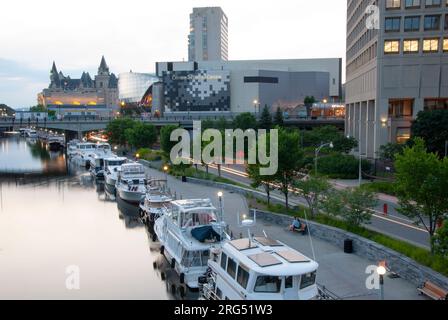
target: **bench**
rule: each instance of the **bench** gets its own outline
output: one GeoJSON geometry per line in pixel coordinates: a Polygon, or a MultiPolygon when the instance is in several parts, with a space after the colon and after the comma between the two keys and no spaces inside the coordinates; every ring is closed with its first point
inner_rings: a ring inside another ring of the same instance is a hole
{"type": "Polygon", "coordinates": [[[428,281],[426,281],[422,286],[418,288],[418,291],[422,294],[427,296],[434,300],[448,300],[448,291],[447,291],[428,281]]]}

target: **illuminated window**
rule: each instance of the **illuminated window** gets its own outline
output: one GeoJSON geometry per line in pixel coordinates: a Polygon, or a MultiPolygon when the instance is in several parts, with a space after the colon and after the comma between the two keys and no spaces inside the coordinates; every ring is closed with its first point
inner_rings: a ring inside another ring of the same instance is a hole
{"type": "Polygon", "coordinates": [[[411,129],[409,128],[397,128],[396,141],[397,143],[402,144],[406,143],[411,137],[411,129]]]}
{"type": "Polygon", "coordinates": [[[427,53],[436,52],[440,51],[439,50],[439,39],[424,39],[423,42],[423,51],[427,53]]]}
{"type": "Polygon", "coordinates": [[[400,50],[400,41],[398,40],[386,40],[384,46],[384,53],[389,54],[398,54],[400,50]]]}
{"type": "Polygon", "coordinates": [[[448,52],[448,38],[447,38],[443,40],[443,50],[444,52],[448,52]]]}
{"type": "Polygon", "coordinates": [[[386,3],[386,9],[400,9],[401,7],[401,0],[387,0],[386,3]]]}
{"type": "Polygon", "coordinates": [[[419,40],[404,40],[403,45],[403,52],[406,53],[418,53],[419,51],[419,40]]]}

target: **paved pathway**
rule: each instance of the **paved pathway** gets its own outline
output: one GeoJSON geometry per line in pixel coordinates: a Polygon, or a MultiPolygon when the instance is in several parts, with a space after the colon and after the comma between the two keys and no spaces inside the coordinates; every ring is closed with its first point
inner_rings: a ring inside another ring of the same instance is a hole
{"type": "MultiPolygon", "coordinates": [[[[320,265],[318,273],[318,283],[322,285],[340,297],[346,299],[361,299],[376,300],[379,296],[378,290],[367,290],[365,283],[368,276],[365,272],[367,266],[376,264],[378,261],[369,261],[354,255],[344,254],[342,249],[332,244],[318,239],[312,238],[316,256],[316,260],[320,265]]],[[[257,226],[251,229],[253,234],[262,235],[264,230],[270,236],[281,241],[311,257],[312,253],[309,237],[291,233],[280,226],[268,224],[263,221],[258,221],[257,226]]],[[[219,203],[217,196],[219,189],[188,183],[184,183],[172,177],[168,177],[168,187],[180,197],[185,198],[210,198],[218,209],[219,203]]],[[[234,235],[247,234],[247,230],[238,228],[237,215],[247,213],[248,209],[246,200],[240,195],[225,191],[223,199],[224,207],[224,217],[226,221],[230,225],[234,235]]],[[[406,299],[425,299],[418,295],[415,285],[402,279],[392,279],[385,277],[385,298],[393,300],[406,299]]],[[[164,173],[148,168],[149,174],[154,178],[164,179],[164,173]]]]}

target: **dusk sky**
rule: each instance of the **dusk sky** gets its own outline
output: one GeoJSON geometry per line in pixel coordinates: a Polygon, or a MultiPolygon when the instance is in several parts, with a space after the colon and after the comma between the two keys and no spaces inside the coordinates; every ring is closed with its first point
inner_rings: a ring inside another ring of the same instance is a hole
{"type": "Polygon", "coordinates": [[[51,66],[54,59],[59,70],[77,79],[85,69],[94,76],[103,54],[111,70],[117,74],[131,70],[138,72],[154,72],[156,61],[180,61],[187,58],[187,37],[189,30],[189,16],[193,7],[210,6],[221,6],[229,19],[229,60],[262,59],[345,57],[346,0],[260,0],[256,1],[216,0],[171,0],[159,1],[137,0],[120,1],[78,0],[73,3],[53,0],[16,0],[3,2],[0,14],[0,101],[16,108],[28,107],[36,104],[36,94],[48,85],[51,66]]]}

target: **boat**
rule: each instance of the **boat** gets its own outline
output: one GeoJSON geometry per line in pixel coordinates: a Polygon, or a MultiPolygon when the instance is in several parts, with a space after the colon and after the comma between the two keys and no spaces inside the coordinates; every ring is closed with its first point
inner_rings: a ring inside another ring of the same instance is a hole
{"type": "Polygon", "coordinates": [[[61,150],[64,146],[64,144],[65,138],[62,136],[49,136],[47,139],[47,143],[50,150],[51,151],[57,151],[61,150]]]}
{"type": "Polygon", "coordinates": [[[126,163],[127,162],[127,158],[123,157],[119,157],[115,156],[115,157],[104,158],[105,178],[106,185],[110,186],[115,187],[117,180],[118,172],[122,165],[126,163]]]}
{"type": "Polygon", "coordinates": [[[97,143],[96,146],[96,152],[97,154],[105,157],[109,157],[114,155],[114,154],[110,145],[111,144],[105,143],[97,143]]]}
{"type": "Polygon", "coordinates": [[[171,267],[177,272],[180,277],[181,283],[192,289],[199,289],[198,279],[208,270],[208,262],[210,250],[216,246],[220,246],[224,235],[225,224],[217,221],[216,210],[210,199],[199,199],[197,200],[179,200],[171,202],[171,209],[166,211],[163,215],[156,220],[154,224],[154,232],[161,245],[161,252],[167,259],[171,263],[171,267]]]}
{"type": "Polygon", "coordinates": [[[90,164],[90,158],[94,156],[95,154],[96,148],[96,144],[92,143],[81,142],[76,144],[76,150],[73,155],[72,158],[76,164],[77,164],[82,167],[88,167],[90,164]]]}
{"type": "Polygon", "coordinates": [[[104,163],[104,156],[103,156],[96,153],[91,155],[88,159],[89,159],[89,165],[88,165],[91,175],[95,177],[96,178],[104,178],[105,176],[104,163]]]}
{"type": "Polygon", "coordinates": [[[67,154],[69,157],[75,155],[77,151],[77,146],[80,142],[79,140],[75,139],[70,141],[67,144],[67,154]]]}
{"type": "Polygon", "coordinates": [[[22,137],[25,137],[26,136],[26,132],[30,129],[26,128],[21,128],[20,127],[19,132],[22,137]]]}
{"type": "Polygon", "coordinates": [[[167,209],[168,211],[172,203],[170,202],[174,200],[168,193],[164,187],[157,185],[157,181],[151,181],[147,192],[145,196],[140,203],[139,208],[139,213],[142,223],[147,224],[152,224],[165,213],[167,209]]]}
{"type": "Polygon", "coordinates": [[[115,187],[116,191],[118,197],[125,201],[133,203],[140,203],[142,198],[146,195],[147,189],[147,183],[146,172],[144,166],[138,163],[127,163],[123,164],[118,172],[117,179],[115,187]]]}
{"type": "Polygon", "coordinates": [[[214,250],[208,263],[209,269],[205,276],[200,279],[201,284],[200,293],[201,299],[210,300],[310,300],[317,299],[319,295],[318,287],[316,283],[316,277],[318,266],[316,262],[281,242],[265,237],[260,237],[240,239],[226,242],[222,247],[214,250]]]}
{"type": "Polygon", "coordinates": [[[33,129],[27,129],[25,132],[25,137],[33,139],[37,139],[38,137],[37,131],[33,129]]]}

